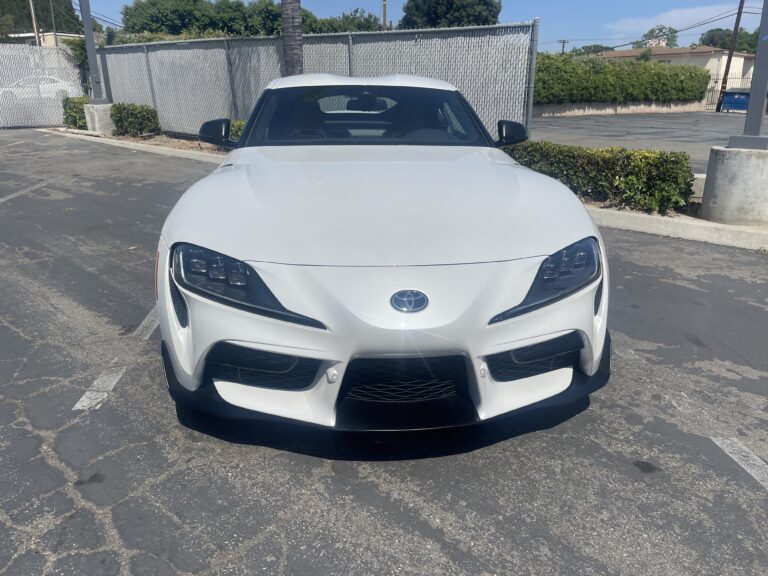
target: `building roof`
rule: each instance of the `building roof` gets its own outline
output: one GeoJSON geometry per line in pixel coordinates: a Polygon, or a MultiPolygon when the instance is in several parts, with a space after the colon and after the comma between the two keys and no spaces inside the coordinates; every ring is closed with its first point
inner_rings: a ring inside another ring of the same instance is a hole
{"type": "MultiPolygon", "coordinates": [[[[65,33],[59,32],[55,33],[51,32],[40,32],[39,35],[41,37],[51,37],[56,36],[68,38],[82,38],[85,36],[81,34],[65,33]]],[[[33,39],[35,35],[34,32],[26,32],[22,33],[9,33],[7,37],[14,38],[29,38],[33,39]]]]}
{"type": "Polygon", "coordinates": [[[455,87],[444,81],[409,75],[396,75],[373,77],[352,77],[327,74],[305,74],[285,77],[276,79],[269,83],[266,89],[275,89],[296,87],[315,86],[355,85],[366,86],[397,86],[427,88],[452,91],[456,91],[455,87]]]}
{"type": "MultiPolygon", "coordinates": [[[[707,46],[697,46],[695,47],[681,47],[677,48],[661,47],[651,47],[625,50],[607,51],[601,52],[596,55],[606,58],[635,58],[650,50],[651,56],[675,56],[704,55],[708,54],[713,55],[727,54],[727,50],[719,48],[707,46]]],[[[736,55],[746,58],[754,58],[754,54],[739,52],[735,52],[736,55]]]]}

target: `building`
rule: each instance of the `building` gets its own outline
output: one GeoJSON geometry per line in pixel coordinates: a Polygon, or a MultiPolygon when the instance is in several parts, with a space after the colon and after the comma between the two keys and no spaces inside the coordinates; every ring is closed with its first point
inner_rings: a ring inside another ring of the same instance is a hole
{"type": "MultiPolygon", "coordinates": [[[[40,38],[41,46],[46,47],[54,47],[60,42],[65,39],[84,38],[83,35],[67,33],[42,32],[39,34],[40,38]]],[[[8,34],[8,37],[21,44],[28,44],[33,46],[36,44],[34,32],[27,32],[25,33],[16,33],[8,34]]]]}
{"type": "MultiPolygon", "coordinates": [[[[609,51],[601,52],[598,56],[611,59],[635,59],[645,53],[650,52],[651,61],[673,64],[692,65],[708,70],[713,79],[722,78],[726,65],[728,50],[706,46],[680,48],[654,47],[626,50],[609,51]]],[[[735,52],[732,61],[729,78],[751,79],[755,58],[754,54],[735,52]]]]}

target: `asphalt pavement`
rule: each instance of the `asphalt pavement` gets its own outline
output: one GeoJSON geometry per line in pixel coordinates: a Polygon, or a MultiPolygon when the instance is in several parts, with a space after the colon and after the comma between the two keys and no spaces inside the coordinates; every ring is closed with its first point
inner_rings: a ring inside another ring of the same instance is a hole
{"type": "Polygon", "coordinates": [[[768,254],[615,230],[603,231],[611,267],[610,327],[613,335],[613,376],[606,386],[587,397],[466,430],[431,433],[348,435],[287,425],[238,423],[178,415],[166,392],[152,316],[154,258],[159,230],[168,211],[187,186],[210,171],[211,165],[73,139],[36,130],[0,131],[0,574],[311,574],[315,575],[478,574],[764,575],[768,568],[768,254]]]}
{"type": "MultiPolygon", "coordinates": [[[[590,147],[603,147],[618,146],[636,149],[647,149],[681,151],[688,153],[694,173],[706,173],[710,150],[714,146],[726,146],[731,135],[741,135],[744,129],[745,115],[741,113],[694,112],[690,113],[675,113],[600,115],[565,117],[534,118],[531,133],[533,139],[590,147]]],[[[768,120],[762,132],[768,136],[768,120]]]]}

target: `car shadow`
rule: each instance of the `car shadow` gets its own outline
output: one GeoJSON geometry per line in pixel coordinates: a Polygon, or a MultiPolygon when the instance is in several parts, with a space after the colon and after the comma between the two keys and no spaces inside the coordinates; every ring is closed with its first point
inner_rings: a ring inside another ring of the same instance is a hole
{"type": "Polygon", "coordinates": [[[529,433],[553,428],[583,412],[590,406],[590,395],[606,385],[610,376],[610,360],[591,378],[577,376],[566,391],[554,397],[506,415],[468,427],[420,431],[374,432],[344,432],[283,422],[250,420],[228,420],[179,408],[177,414],[182,425],[192,430],[229,443],[260,446],[331,460],[354,461],[393,461],[431,458],[466,453],[529,433]]]}

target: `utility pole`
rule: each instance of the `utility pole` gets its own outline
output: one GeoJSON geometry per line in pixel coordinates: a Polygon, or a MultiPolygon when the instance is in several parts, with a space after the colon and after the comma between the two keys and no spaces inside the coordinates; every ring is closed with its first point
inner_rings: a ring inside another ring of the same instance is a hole
{"type": "Polygon", "coordinates": [[[566,44],[570,43],[569,42],[569,40],[564,39],[556,41],[561,44],[561,54],[565,54],[565,50],[566,44]]]}
{"type": "Polygon", "coordinates": [[[382,27],[384,31],[386,31],[388,26],[387,21],[387,0],[382,0],[382,27]]]}
{"type": "Polygon", "coordinates": [[[33,0],[29,0],[29,2],[31,17],[35,39],[36,46],[40,47],[40,39],[38,27],[34,7],[33,0]]]}
{"type": "MultiPolygon", "coordinates": [[[[768,136],[762,136],[762,129],[765,123],[766,107],[768,99],[768,1],[764,1],[761,22],[758,34],[758,39],[753,77],[751,86],[750,103],[745,122],[744,135],[738,143],[741,147],[768,150],[768,136]]],[[[734,137],[731,137],[731,145],[734,145],[734,137]]]]}
{"type": "Polygon", "coordinates": [[[729,47],[729,50],[723,75],[720,91],[716,108],[716,112],[721,112],[724,98],[727,88],[728,79],[730,71],[732,60],[735,50],[738,38],[738,34],[740,29],[740,25],[745,3],[745,0],[740,0],[734,27],[729,47]]]}
{"type": "Polygon", "coordinates": [[[54,43],[55,47],[58,47],[58,42],[56,26],[55,17],[53,6],[53,0],[49,0],[49,5],[51,13],[52,24],[52,28],[54,39],[54,43]]]}
{"type": "Polygon", "coordinates": [[[80,0],[80,8],[84,29],[86,51],[93,96],[90,104],[104,104],[109,103],[103,97],[98,65],[96,58],[95,45],[93,33],[93,23],[90,10],[90,0],[80,0]]]}

